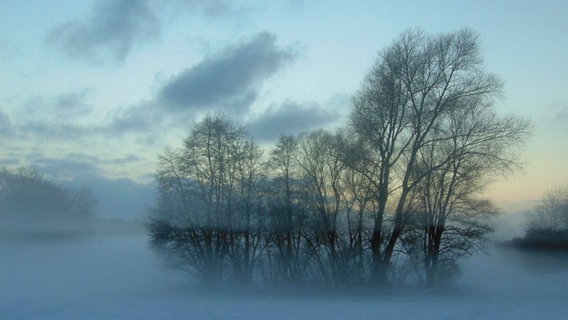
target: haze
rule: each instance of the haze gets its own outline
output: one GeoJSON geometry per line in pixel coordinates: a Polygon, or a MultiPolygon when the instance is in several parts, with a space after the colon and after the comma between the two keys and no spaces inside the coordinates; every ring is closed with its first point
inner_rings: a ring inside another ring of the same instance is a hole
{"type": "MultiPolygon", "coordinates": [[[[405,289],[389,294],[356,292],[352,293],[329,291],[325,292],[305,290],[293,293],[253,291],[234,288],[211,289],[198,285],[184,273],[165,268],[162,263],[147,247],[147,237],[142,234],[131,233],[89,237],[71,240],[5,239],[0,240],[0,315],[4,319],[173,319],[178,317],[193,319],[346,319],[364,319],[380,317],[398,317],[406,319],[436,319],[440,318],[463,319],[532,319],[540,317],[551,319],[562,319],[568,310],[566,305],[568,278],[566,257],[548,257],[525,255],[489,246],[488,253],[480,253],[463,261],[462,278],[449,289],[431,291],[405,289]]],[[[518,235],[520,230],[507,224],[508,235],[518,235]]],[[[503,229],[498,227],[498,234],[505,234],[503,229]]]]}
{"type": "Polygon", "coordinates": [[[568,259],[562,255],[534,254],[505,249],[498,242],[524,236],[526,214],[547,191],[568,181],[566,141],[568,137],[568,42],[564,31],[568,30],[568,2],[551,0],[536,2],[501,1],[417,2],[362,1],[351,4],[340,1],[299,0],[257,1],[102,0],[58,1],[2,1],[0,5],[0,166],[4,168],[34,167],[48,180],[70,189],[89,188],[97,201],[92,220],[81,222],[79,235],[66,233],[79,227],[74,224],[45,232],[43,221],[33,221],[23,234],[8,220],[0,224],[0,319],[268,319],[357,319],[397,317],[407,319],[533,319],[537,318],[562,319],[567,313],[568,259]],[[159,156],[170,146],[178,147],[190,128],[212,111],[220,111],[245,127],[257,143],[268,150],[282,134],[296,134],[318,128],[332,129],[346,124],[353,96],[380,51],[408,28],[420,28],[431,34],[454,31],[465,27],[479,33],[484,68],[505,81],[504,97],[496,102],[500,114],[512,114],[532,121],[534,134],[522,152],[523,169],[507,176],[496,175],[483,195],[495,202],[503,214],[491,224],[496,230],[483,250],[461,261],[461,275],[453,285],[444,289],[402,288],[393,294],[305,291],[289,293],[221,287],[217,290],[205,288],[185,273],[171,269],[150,249],[147,231],[141,223],[148,221],[156,190],[154,178],[159,156]]]}

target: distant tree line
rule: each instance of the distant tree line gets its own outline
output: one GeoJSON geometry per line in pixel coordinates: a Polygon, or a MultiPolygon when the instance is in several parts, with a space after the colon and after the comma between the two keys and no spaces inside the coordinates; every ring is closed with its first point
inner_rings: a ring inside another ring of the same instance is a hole
{"type": "Polygon", "coordinates": [[[228,282],[285,284],[318,283],[331,285],[384,284],[410,282],[433,286],[443,284],[457,274],[459,258],[479,247],[490,229],[488,218],[498,212],[489,200],[479,197],[490,178],[516,168],[516,152],[529,135],[529,123],[517,117],[497,115],[493,102],[502,92],[502,82],[483,70],[477,35],[468,29],[455,32],[431,36],[417,30],[406,31],[379,55],[354,97],[348,127],[333,131],[317,130],[297,135],[282,135],[276,145],[266,153],[253,140],[246,131],[222,114],[212,114],[195,124],[180,149],[170,149],[161,154],[156,179],[158,188],[157,201],[149,227],[153,247],[174,266],[188,270],[207,282],[228,282]]]}
{"type": "Polygon", "coordinates": [[[513,245],[521,248],[539,250],[568,250],[568,186],[554,188],[546,193],[539,204],[532,210],[530,211],[528,223],[524,237],[512,240],[513,245]]]}
{"type": "Polygon", "coordinates": [[[67,226],[77,227],[93,215],[95,201],[89,189],[72,190],[50,181],[40,174],[37,169],[24,167],[12,170],[5,168],[0,168],[0,235],[9,232],[15,232],[26,233],[53,230],[73,230],[67,226]]]}

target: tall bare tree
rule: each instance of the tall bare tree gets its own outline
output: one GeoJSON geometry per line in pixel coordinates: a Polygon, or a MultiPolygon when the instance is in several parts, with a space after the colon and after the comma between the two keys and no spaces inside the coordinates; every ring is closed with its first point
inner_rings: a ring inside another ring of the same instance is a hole
{"type": "Polygon", "coordinates": [[[485,185],[495,177],[508,172],[520,165],[518,154],[519,147],[525,142],[530,132],[530,125],[526,120],[512,116],[501,117],[496,114],[492,103],[483,96],[473,96],[467,99],[462,99],[459,106],[452,108],[444,114],[439,124],[431,133],[431,142],[420,151],[414,172],[422,177],[414,192],[420,200],[416,209],[421,214],[420,223],[424,233],[422,246],[427,285],[436,285],[445,280],[441,275],[450,273],[447,269],[452,267],[457,257],[470,252],[490,229],[487,216],[495,214],[497,210],[487,200],[480,198],[485,185]]]}
{"type": "Polygon", "coordinates": [[[437,141],[437,136],[431,133],[443,125],[447,113],[461,107],[473,98],[488,101],[501,94],[502,84],[495,76],[483,70],[477,35],[468,28],[454,32],[432,36],[418,30],[407,30],[389,47],[380,53],[377,61],[364,81],[362,87],[355,97],[351,121],[355,130],[374,150],[371,160],[375,168],[366,175],[377,187],[377,208],[371,244],[373,256],[373,278],[385,283],[396,246],[404,230],[410,209],[410,195],[428,173],[424,171],[417,174],[417,164],[421,153],[437,141]],[[388,202],[393,204],[392,223],[385,227],[386,210],[388,202]],[[388,229],[388,235],[383,233],[388,229]]]}

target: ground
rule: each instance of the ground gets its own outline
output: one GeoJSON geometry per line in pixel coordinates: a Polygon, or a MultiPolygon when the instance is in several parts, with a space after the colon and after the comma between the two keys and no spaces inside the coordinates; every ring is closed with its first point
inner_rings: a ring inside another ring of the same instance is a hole
{"type": "Polygon", "coordinates": [[[196,290],[185,275],[163,267],[161,262],[148,248],[146,235],[133,233],[125,235],[116,234],[103,236],[92,235],[81,239],[21,240],[0,240],[0,314],[2,319],[247,319],[421,319],[542,319],[563,319],[568,312],[568,268],[565,260],[553,257],[537,257],[509,249],[490,246],[487,253],[480,253],[464,261],[462,276],[451,290],[436,291],[418,290],[391,295],[303,294],[295,295],[245,293],[234,290],[215,295],[211,290],[196,290]]]}

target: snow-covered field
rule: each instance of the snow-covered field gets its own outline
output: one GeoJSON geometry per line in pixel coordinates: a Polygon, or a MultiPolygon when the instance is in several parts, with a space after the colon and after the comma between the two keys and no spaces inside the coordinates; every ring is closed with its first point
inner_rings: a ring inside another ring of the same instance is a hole
{"type": "Polygon", "coordinates": [[[147,247],[147,238],[143,235],[114,235],[110,236],[95,236],[72,241],[60,240],[51,241],[31,240],[0,240],[0,319],[327,319],[566,319],[568,315],[568,266],[559,264],[557,259],[523,255],[517,252],[493,248],[489,255],[480,254],[464,261],[463,274],[453,290],[444,292],[416,291],[392,295],[354,296],[339,294],[290,296],[233,292],[216,295],[209,290],[195,292],[184,275],[165,268],[147,247]]]}

